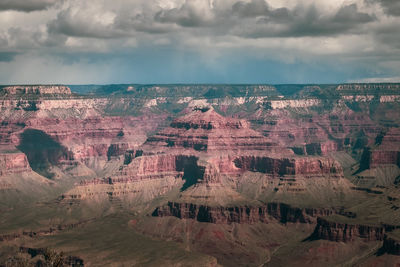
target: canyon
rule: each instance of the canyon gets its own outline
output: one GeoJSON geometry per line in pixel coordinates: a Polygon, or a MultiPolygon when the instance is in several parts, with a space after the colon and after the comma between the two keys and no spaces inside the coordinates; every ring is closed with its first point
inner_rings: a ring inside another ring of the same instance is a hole
{"type": "Polygon", "coordinates": [[[32,85],[0,86],[0,266],[12,258],[27,258],[32,264],[40,260],[46,248],[66,254],[64,265],[77,266],[124,265],[219,266],[320,266],[322,262],[329,265],[390,266],[400,264],[400,90],[399,83],[375,84],[301,85],[113,85],[85,86],[85,93],[76,85],[32,85]]]}

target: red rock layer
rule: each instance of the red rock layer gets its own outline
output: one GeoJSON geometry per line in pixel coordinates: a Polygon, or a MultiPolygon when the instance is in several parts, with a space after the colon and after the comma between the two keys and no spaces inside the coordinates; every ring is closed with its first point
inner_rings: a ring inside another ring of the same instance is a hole
{"type": "Polygon", "coordinates": [[[211,108],[195,110],[187,115],[174,120],[168,128],[149,139],[147,144],[160,147],[183,148],[185,149],[190,148],[199,151],[223,151],[228,150],[232,151],[249,150],[266,150],[273,149],[276,145],[257,132],[251,129],[248,121],[222,117],[211,108]]]}
{"type": "Polygon", "coordinates": [[[42,131],[56,141],[68,149],[70,153],[70,157],[61,163],[70,165],[74,162],[67,162],[71,159],[89,166],[90,164],[99,160],[104,162],[116,157],[123,156],[127,150],[134,149],[143,143],[146,139],[146,132],[154,128],[157,123],[158,119],[136,117],[102,117],[96,116],[83,119],[75,118],[51,118],[47,117],[41,118],[30,118],[26,120],[9,121],[3,122],[0,126],[0,144],[11,144],[17,146],[21,143],[21,134],[27,129],[34,129],[42,131]]]}
{"type": "Polygon", "coordinates": [[[373,138],[382,130],[368,116],[356,113],[345,107],[341,108],[345,110],[344,112],[322,115],[315,114],[311,117],[291,119],[291,114],[284,110],[271,112],[268,116],[264,115],[254,115],[252,121],[256,124],[260,126],[260,130],[273,142],[276,142],[283,146],[303,148],[302,154],[309,155],[326,155],[332,152],[339,151],[355,141],[354,136],[361,131],[369,137],[373,138]]]}
{"type": "Polygon", "coordinates": [[[184,166],[187,164],[196,164],[198,158],[194,156],[189,156],[169,154],[159,154],[161,155],[145,156],[141,156],[135,159],[131,164],[123,166],[120,170],[115,176],[117,177],[121,176],[126,177],[135,177],[148,176],[159,174],[175,172],[183,172],[184,166]]]}
{"type": "Polygon", "coordinates": [[[32,171],[26,156],[25,154],[20,152],[19,153],[13,152],[15,153],[1,153],[0,151],[0,176],[3,175],[17,173],[21,173],[28,172],[32,171]]]}
{"type": "Polygon", "coordinates": [[[400,168],[400,151],[390,151],[374,150],[370,152],[370,167],[372,168],[377,167],[380,165],[391,164],[398,165],[400,168]]]}
{"type": "Polygon", "coordinates": [[[365,239],[369,241],[382,240],[384,239],[385,231],[385,226],[371,226],[359,224],[354,224],[340,223],[332,221],[327,220],[322,218],[318,218],[316,227],[313,234],[312,233],[312,238],[318,239],[322,239],[339,242],[349,242],[354,240],[357,238],[361,238],[365,239]]]}
{"type": "Polygon", "coordinates": [[[283,223],[289,222],[298,223],[314,223],[317,216],[333,215],[333,209],[301,208],[291,207],[290,205],[279,203],[268,203],[267,205],[258,207],[254,206],[219,207],[213,207],[188,203],[179,203],[169,202],[166,206],[156,208],[152,215],[157,217],[172,216],[182,219],[193,219],[202,222],[221,224],[242,223],[252,224],[258,222],[267,223],[275,219],[283,223]]]}
{"type": "Polygon", "coordinates": [[[391,128],[383,137],[380,144],[377,148],[370,151],[370,167],[373,168],[379,166],[379,165],[390,164],[398,165],[400,168],[400,129],[396,128],[391,128]]]}
{"type": "Polygon", "coordinates": [[[256,156],[242,156],[236,158],[234,161],[236,166],[241,169],[251,171],[280,175],[294,175],[298,174],[307,175],[322,175],[329,174],[338,178],[343,176],[342,168],[338,162],[329,158],[292,158],[275,158],[256,156]]]}

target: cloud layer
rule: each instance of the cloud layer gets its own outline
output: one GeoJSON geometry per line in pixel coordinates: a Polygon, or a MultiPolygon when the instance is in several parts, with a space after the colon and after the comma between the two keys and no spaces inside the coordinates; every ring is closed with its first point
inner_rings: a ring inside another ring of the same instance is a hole
{"type": "Polygon", "coordinates": [[[400,55],[400,3],[396,0],[347,0],[329,1],[307,0],[286,1],[270,0],[160,0],[153,1],[97,0],[86,1],[75,0],[2,0],[0,4],[0,83],[52,82],[68,83],[153,82],[269,82],[287,83],[298,82],[341,82],[350,80],[387,79],[399,77],[400,55]],[[40,65],[43,71],[35,69],[35,64],[40,65]],[[18,70],[24,70],[23,76],[18,70]]]}
{"type": "Polygon", "coordinates": [[[0,3],[0,10],[13,10],[25,12],[29,12],[41,10],[44,10],[53,5],[56,3],[56,0],[2,0],[0,3]]]}

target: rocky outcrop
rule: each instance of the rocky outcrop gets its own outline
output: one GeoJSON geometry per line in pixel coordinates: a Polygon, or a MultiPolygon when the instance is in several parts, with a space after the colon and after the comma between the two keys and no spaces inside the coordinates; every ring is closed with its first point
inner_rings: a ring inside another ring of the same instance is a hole
{"type": "Polygon", "coordinates": [[[379,167],[377,166],[389,164],[398,165],[400,168],[400,151],[377,150],[372,150],[371,152],[370,150],[370,168],[379,167]]]}
{"type": "Polygon", "coordinates": [[[389,103],[396,102],[400,102],[400,96],[398,95],[382,95],[380,98],[380,102],[383,103],[389,103]]]}
{"type": "Polygon", "coordinates": [[[242,156],[236,158],[234,161],[236,167],[246,171],[251,171],[271,174],[283,176],[284,175],[328,175],[339,178],[343,176],[343,172],[340,164],[333,159],[329,158],[304,157],[298,158],[275,158],[255,156],[242,156]]]}
{"type": "MultiPolygon", "coordinates": [[[[240,120],[231,118],[227,118],[222,116],[209,107],[203,107],[199,108],[194,108],[193,112],[174,120],[169,127],[147,140],[147,145],[161,147],[188,149],[192,149],[196,151],[223,151],[228,150],[232,151],[245,150],[273,150],[277,146],[260,134],[250,128],[250,124],[245,120],[240,120]]],[[[291,151],[280,147],[280,152],[291,154],[291,151]]]]}
{"type": "Polygon", "coordinates": [[[385,132],[381,132],[376,138],[376,143],[377,147],[368,150],[369,168],[373,168],[377,167],[381,165],[391,164],[396,165],[400,167],[400,130],[397,128],[392,128],[385,132]]]}
{"type": "Polygon", "coordinates": [[[273,109],[296,108],[304,108],[321,105],[321,101],[318,99],[303,99],[299,100],[274,100],[266,103],[273,109]]]}
{"type": "Polygon", "coordinates": [[[357,238],[361,238],[370,241],[383,240],[385,235],[385,227],[383,226],[365,225],[361,224],[349,223],[336,222],[332,220],[323,219],[318,217],[316,226],[314,232],[311,237],[313,239],[321,239],[339,242],[349,242],[353,241],[357,238]]]}
{"type": "Polygon", "coordinates": [[[18,86],[8,86],[3,88],[4,93],[11,95],[70,95],[71,91],[69,87],[60,85],[39,85],[35,86],[27,85],[22,85],[18,86]]]}
{"type": "Polygon", "coordinates": [[[0,151],[0,176],[9,174],[13,174],[30,172],[32,171],[27,158],[25,154],[21,152],[15,151],[6,152],[3,150],[4,151],[0,151]]]}
{"type": "Polygon", "coordinates": [[[273,220],[277,220],[283,223],[291,222],[292,223],[314,223],[317,216],[321,216],[330,215],[334,212],[333,209],[301,208],[293,207],[289,205],[281,203],[269,203],[264,206],[256,206],[214,207],[203,205],[199,205],[188,203],[184,203],[168,202],[167,205],[156,208],[151,215],[156,217],[173,216],[182,219],[193,219],[202,222],[221,224],[226,224],[237,223],[242,224],[267,223],[273,220]]]}
{"type": "Polygon", "coordinates": [[[115,176],[118,177],[137,177],[137,179],[141,179],[145,177],[152,176],[157,176],[162,175],[166,173],[172,173],[176,174],[184,172],[185,168],[189,168],[191,166],[197,165],[198,158],[194,156],[177,155],[169,154],[159,154],[161,155],[145,156],[141,156],[136,158],[128,165],[123,166],[118,172],[115,176]]]}
{"type": "Polygon", "coordinates": [[[400,86],[399,84],[385,83],[355,83],[351,84],[342,84],[337,86],[336,90],[340,90],[339,91],[343,90],[352,91],[373,90],[380,90],[384,91],[393,90],[399,90],[400,86]]]}

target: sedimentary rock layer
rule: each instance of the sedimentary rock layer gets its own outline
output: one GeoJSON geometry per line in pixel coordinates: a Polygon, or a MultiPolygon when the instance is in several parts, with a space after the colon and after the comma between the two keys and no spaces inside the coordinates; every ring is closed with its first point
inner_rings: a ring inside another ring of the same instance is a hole
{"type": "Polygon", "coordinates": [[[12,174],[30,172],[32,171],[27,158],[25,154],[21,152],[16,152],[8,153],[0,152],[0,175],[12,174]]]}
{"type": "Polygon", "coordinates": [[[180,203],[168,202],[167,205],[156,208],[152,214],[152,216],[162,217],[167,216],[173,216],[182,219],[193,219],[202,222],[222,224],[241,223],[253,224],[258,222],[267,223],[273,220],[277,220],[283,223],[289,222],[298,223],[314,223],[316,219],[316,216],[321,216],[333,214],[333,209],[301,208],[293,207],[289,205],[281,203],[269,203],[264,206],[246,206],[224,207],[213,207],[188,203],[180,203]]]}
{"type": "Polygon", "coordinates": [[[348,242],[353,241],[357,238],[362,238],[368,240],[368,241],[383,240],[385,235],[385,227],[383,226],[366,225],[362,224],[346,223],[342,223],[324,219],[322,218],[318,218],[316,227],[312,236],[312,238],[318,239],[322,239],[339,242],[348,242]]]}
{"type": "Polygon", "coordinates": [[[26,95],[30,94],[43,95],[70,95],[71,91],[69,87],[61,85],[48,85],[50,86],[42,85],[23,85],[19,86],[8,86],[3,88],[3,90],[6,94],[15,95],[26,95]]]}

